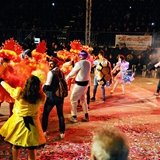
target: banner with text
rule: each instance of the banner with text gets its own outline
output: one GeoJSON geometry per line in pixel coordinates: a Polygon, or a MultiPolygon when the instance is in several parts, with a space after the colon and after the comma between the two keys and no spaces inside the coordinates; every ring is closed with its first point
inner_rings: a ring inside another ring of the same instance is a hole
{"type": "Polygon", "coordinates": [[[152,36],[144,36],[128,35],[116,35],[115,45],[118,44],[121,46],[124,42],[125,43],[128,49],[133,50],[146,50],[147,46],[151,46],[152,42],[152,36]]]}

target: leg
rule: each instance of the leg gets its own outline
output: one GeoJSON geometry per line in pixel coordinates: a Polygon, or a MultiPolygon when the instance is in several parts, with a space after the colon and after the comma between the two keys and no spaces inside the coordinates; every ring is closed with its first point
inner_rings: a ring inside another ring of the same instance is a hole
{"type": "Polygon", "coordinates": [[[98,82],[96,76],[94,76],[94,83],[93,96],[91,99],[91,100],[95,100],[96,92],[97,92],[98,82]]]}
{"type": "Polygon", "coordinates": [[[17,150],[15,146],[12,146],[12,152],[13,160],[18,160],[19,154],[20,154],[20,150],[18,148],[17,150]]]}
{"type": "Polygon", "coordinates": [[[114,85],[112,90],[110,92],[112,95],[119,82],[117,80],[114,85]]]}
{"type": "Polygon", "coordinates": [[[59,101],[58,103],[57,101],[56,108],[59,121],[59,130],[60,134],[64,134],[65,132],[65,122],[63,112],[63,101],[59,101]]]}
{"type": "Polygon", "coordinates": [[[101,86],[102,94],[102,100],[105,101],[105,90],[104,86],[101,86]]]}
{"type": "Polygon", "coordinates": [[[48,120],[49,114],[54,106],[53,102],[48,98],[47,99],[44,105],[44,109],[42,119],[42,126],[43,132],[46,132],[48,125],[48,120]]]}
{"type": "Polygon", "coordinates": [[[14,104],[15,103],[9,103],[9,109],[10,113],[9,117],[11,117],[13,113],[12,112],[14,104]]]}
{"type": "Polygon", "coordinates": [[[87,103],[89,106],[90,102],[90,86],[88,86],[87,95],[87,103]]]}
{"type": "Polygon", "coordinates": [[[160,89],[160,79],[157,86],[157,91],[155,92],[159,93],[160,89]]]}
{"type": "Polygon", "coordinates": [[[124,83],[121,83],[122,90],[122,94],[126,93],[125,92],[125,90],[124,83]]]}
{"type": "Polygon", "coordinates": [[[36,160],[36,150],[28,150],[28,160],[36,160]]]}
{"type": "Polygon", "coordinates": [[[86,100],[86,95],[88,88],[87,86],[85,90],[85,88],[83,89],[85,92],[86,93],[82,94],[80,99],[82,104],[84,115],[85,113],[85,118],[82,118],[82,122],[88,122],[89,121],[88,110],[88,106],[86,100]]]}

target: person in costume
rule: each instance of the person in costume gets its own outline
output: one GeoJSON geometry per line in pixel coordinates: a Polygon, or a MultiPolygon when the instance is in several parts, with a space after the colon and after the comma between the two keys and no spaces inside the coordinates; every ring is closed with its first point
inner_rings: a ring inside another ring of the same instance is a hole
{"type": "MultiPolygon", "coordinates": [[[[13,65],[15,62],[20,60],[20,56],[19,56],[22,52],[23,51],[21,46],[12,38],[10,39],[5,41],[5,43],[3,43],[3,45],[0,50],[1,63],[0,66],[0,78],[3,78],[10,86],[14,87],[21,86],[22,84],[22,82],[20,78],[16,73],[16,71],[13,65]]],[[[14,103],[14,100],[4,88],[0,86],[0,106],[4,101],[8,103],[9,103],[9,116],[13,115],[12,114],[12,111],[14,103]]]]}
{"type": "Polygon", "coordinates": [[[63,139],[65,136],[65,121],[63,113],[63,111],[64,97],[57,97],[54,90],[55,86],[58,86],[59,81],[57,76],[56,73],[61,77],[63,73],[64,72],[61,72],[58,66],[58,62],[59,62],[57,58],[51,58],[53,59],[49,62],[50,66],[50,71],[48,72],[46,81],[43,87],[43,91],[44,91],[47,97],[46,101],[45,101],[43,113],[42,118],[42,126],[45,137],[46,135],[48,124],[48,118],[50,113],[54,106],[56,106],[58,118],[59,118],[59,129],[60,135],[56,138],[63,139]]]}
{"type": "Polygon", "coordinates": [[[91,65],[90,61],[87,60],[88,54],[85,50],[81,50],[79,54],[80,60],[76,63],[75,64],[73,68],[70,73],[66,76],[66,79],[67,81],[72,77],[76,75],[75,82],[75,83],[72,90],[70,97],[71,107],[71,116],[72,116],[69,120],[69,122],[74,123],[75,123],[78,121],[77,118],[77,105],[76,105],[79,98],[82,104],[83,109],[85,116],[86,117],[82,118],[82,122],[88,122],[89,120],[88,109],[85,96],[86,96],[87,91],[90,79],[91,65]]]}
{"type": "Polygon", "coordinates": [[[104,102],[106,98],[105,97],[105,88],[106,84],[108,87],[112,82],[112,74],[111,69],[112,71],[111,63],[105,58],[104,57],[104,51],[102,50],[100,50],[98,54],[98,59],[93,62],[94,66],[92,67],[96,66],[95,71],[94,78],[94,82],[93,97],[90,99],[93,101],[95,101],[96,94],[98,85],[102,86],[101,87],[102,93],[102,99],[104,102]]]}
{"type": "MultiPolygon", "coordinates": [[[[158,81],[156,92],[153,94],[156,96],[158,96],[160,91],[160,79],[159,82],[158,81]]],[[[150,71],[155,70],[155,69],[160,67],[160,61],[154,65],[150,70],[150,71]]]]}
{"type": "Polygon", "coordinates": [[[36,160],[36,149],[39,147],[43,146],[46,142],[46,140],[44,136],[39,117],[39,108],[41,104],[45,102],[45,96],[41,88],[42,86],[41,81],[40,81],[44,74],[40,74],[34,73],[34,75],[32,75],[27,79],[25,84],[24,87],[18,87],[14,88],[12,87],[6,82],[2,79],[0,79],[0,84],[11,96],[15,101],[12,115],[5,123],[1,128],[0,130],[0,134],[4,139],[6,141],[10,143],[12,147],[12,152],[13,160],[18,160],[18,159],[20,155],[20,148],[23,148],[28,149],[28,159],[32,160],[36,160]]]}
{"type": "Polygon", "coordinates": [[[126,61],[124,55],[119,55],[118,60],[118,61],[115,67],[113,68],[112,73],[116,73],[114,72],[119,71],[117,75],[115,77],[116,82],[115,83],[111,91],[110,92],[112,95],[114,91],[119,83],[121,83],[122,90],[122,94],[125,94],[125,89],[124,84],[132,81],[133,79],[133,75],[132,73],[128,71],[129,66],[129,62],[126,61]]]}

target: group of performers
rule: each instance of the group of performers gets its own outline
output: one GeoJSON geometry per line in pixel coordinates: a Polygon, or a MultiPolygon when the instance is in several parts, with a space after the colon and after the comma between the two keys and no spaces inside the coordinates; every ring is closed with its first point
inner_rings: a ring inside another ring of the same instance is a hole
{"type": "MultiPolygon", "coordinates": [[[[24,51],[22,47],[12,38],[4,43],[0,52],[1,63],[0,68],[1,68],[0,73],[0,78],[2,78],[12,86],[12,87],[23,86],[26,79],[31,75],[32,71],[39,69],[46,73],[46,76],[49,69],[49,64],[47,58],[51,59],[52,57],[47,56],[46,50],[47,50],[45,41],[40,42],[34,50],[32,51],[28,49],[24,51]],[[30,51],[31,57],[27,56],[30,51]]],[[[58,51],[57,56],[59,60],[59,64],[61,69],[64,73],[66,75],[71,71],[75,63],[79,61],[78,53],[82,50],[86,50],[89,54],[87,58],[91,63],[91,67],[95,67],[95,78],[97,79],[97,83],[94,82],[94,88],[93,99],[94,101],[97,85],[101,85],[103,91],[102,99],[105,100],[105,93],[103,89],[105,85],[111,85],[113,81],[113,75],[115,71],[120,70],[119,74],[116,77],[116,83],[111,92],[112,94],[119,81],[122,84],[126,83],[132,80],[131,78],[132,74],[128,72],[128,67],[129,65],[121,55],[117,64],[115,68],[112,70],[111,66],[109,61],[104,58],[104,52],[100,57],[100,54],[96,57],[91,54],[93,49],[92,47],[87,46],[83,46],[78,40],[74,40],[70,45],[71,47],[70,51],[64,50],[58,51]]],[[[10,107],[10,116],[14,101],[9,95],[10,94],[6,93],[2,87],[0,87],[0,104],[5,101],[9,103],[10,107]]],[[[75,82],[75,77],[68,80],[68,87],[70,91],[71,84],[75,82]]],[[[124,85],[122,85],[122,91],[124,94],[124,85]]]]}
{"type": "MultiPolygon", "coordinates": [[[[43,145],[45,142],[44,134],[42,137],[42,129],[39,120],[37,119],[38,115],[37,111],[38,109],[36,104],[35,110],[28,106],[37,102],[33,98],[34,92],[32,87],[35,87],[39,94],[40,95],[34,94],[38,97],[35,99],[42,99],[43,96],[41,96],[43,91],[41,89],[45,82],[50,68],[49,61],[55,58],[47,56],[46,50],[47,50],[45,41],[41,41],[32,52],[30,49],[25,50],[20,46],[18,42],[11,38],[4,43],[0,50],[0,104],[4,102],[4,101],[9,103],[10,113],[9,117],[11,117],[0,131],[1,135],[7,138],[6,141],[12,143],[17,147],[13,147],[13,154],[18,155],[18,150],[17,146],[30,148],[34,150],[36,148],[35,146],[43,145]],[[37,125],[40,132],[38,135],[42,141],[37,140],[33,140],[34,144],[27,144],[29,143],[24,141],[28,139],[28,138],[23,141],[21,141],[27,133],[27,137],[31,136],[30,139],[34,139],[33,134],[29,134],[30,127],[29,123],[33,125],[37,125]],[[11,136],[7,134],[13,133],[11,130],[6,132],[6,126],[8,130],[14,127],[18,122],[20,128],[15,131],[16,135],[11,136]],[[25,133],[20,133],[20,129],[22,129],[22,123],[19,122],[23,120],[28,128],[25,133]],[[31,114],[36,119],[33,123],[31,116],[31,114]],[[20,115],[21,119],[17,119],[15,115],[20,115]],[[31,87],[30,93],[26,92],[31,87]],[[22,94],[22,88],[24,88],[24,94],[22,94]],[[14,121],[15,123],[10,125],[11,121],[14,121]],[[23,99],[28,102],[26,103],[23,102],[23,99]],[[30,113],[29,117],[26,113],[30,113]],[[16,139],[16,143],[12,142],[16,139]],[[29,100],[28,97],[33,97],[29,100]],[[30,53],[31,57],[27,55],[30,53]],[[18,134],[22,135],[20,138],[18,134]],[[16,106],[13,109],[13,105],[16,106]],[[20,110],[23,111],[20,114],[20,110]],[[13,110],[13,116],[11,115],[13,110]],[[20,96],[20,98],[16,97],[20,96]]],[[[105,87],[110,86],[113,82],[113,76],[115,71],[120,70],[120,71],[116,76],[116,83],[111,92],[112,94],[119,81],[122,85],[122,92],[124,95],[124,83],[132,82],[133,78],[133,74],[128,71],[129,63],[125,59],[123,55],[119,55],[118,61],[115,67],[112,69],[110,62],[104,58],[104,52],[99,50],[98,56],[94,57],[91,53],[93,49],[88,46],[83,46],[80,41],[74,40],[71,44],[71,50],[69,51],[66,50],[58,51],[57,56],[57,62],[60,69],[66,75],[66,79],[68,83],[68,87],[71,92],[71,97],[70,97],[72,109],[71,112],[72,118],[68,121],[76,123],[77,121],[76,103],[80,99],[83,106],[85,112],[85,116],[82,120],[82,122],[88,122],[89,120],[88,109],[85,97],[86,93],[90,92],[91,79],[90,75],[91,71],[91,67],[95,67],[94,83],[94,87],[92,100],[95,100],[95,96],[98,84],[102,89],[102,100],[105,101],[105,87]],[[71,88],[71,84],[75,84],[73,88],[71,88]]],[[[35,152],[30,152],[31,156],[35,156],[35,152]]]]}

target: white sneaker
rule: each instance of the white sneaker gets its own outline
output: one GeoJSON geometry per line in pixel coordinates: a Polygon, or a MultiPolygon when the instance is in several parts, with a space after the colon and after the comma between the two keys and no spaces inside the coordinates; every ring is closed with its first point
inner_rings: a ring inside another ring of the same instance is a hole
{"type": "Polygon", "coordinates": [[[152,95],[158,96],[160,94],[156,92],[157,93],[155,93],[152,95]]]}
{"type": "Polygon", "coordinates": [[[67,120],[72,123],[77,123],[78,122],[77,118],[71,117],[71,118],[67,120]]]}
{"type": "Polygon", "coordinates": [[[64,133],[61,133],[60,136],[61,139],[64,139],[65,135],[64,133]]]}
{"type": "Polygon", "coordinates": [[[46,138],[47,133],[45,132],[43,132],[43,133],[46,138]]]}

